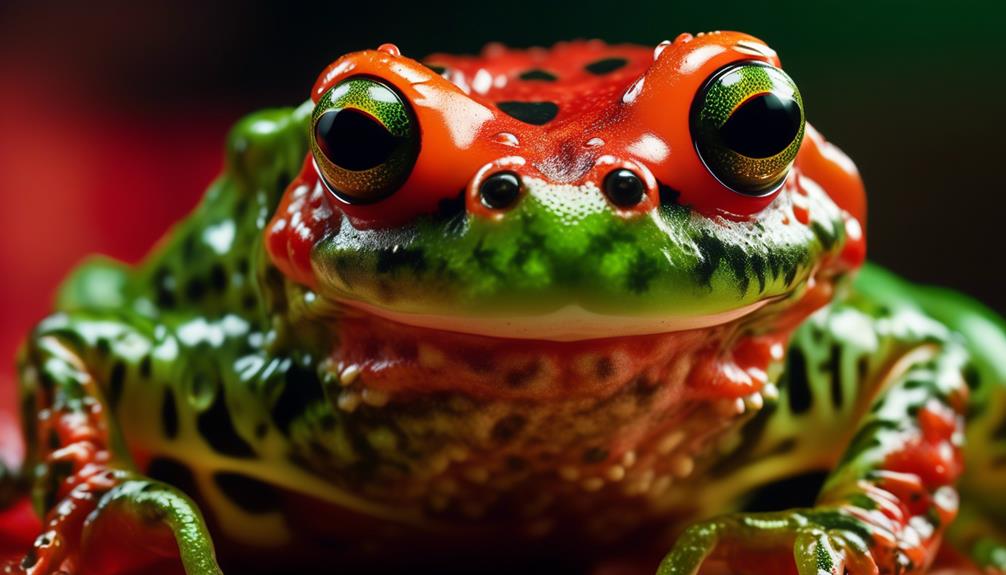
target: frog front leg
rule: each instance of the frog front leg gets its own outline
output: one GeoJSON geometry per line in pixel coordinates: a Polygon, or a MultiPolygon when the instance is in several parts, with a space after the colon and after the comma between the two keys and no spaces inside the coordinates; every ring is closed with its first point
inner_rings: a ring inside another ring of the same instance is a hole
{"type": "Polygon", "coordinates": [[[20,562],[6,566],[4,572],[37,575],[61,572],[119,573],[136,571],[179,558],[188,575],[220,574],[210,537],[196,506],[178,490],[135,473],[110,415],[111,398],[120,393],[130,366],[136,366],[152,346],[150,339],[116,318],[68,319],[56,316],[41,325],[24,350],[21,369],[23,413],[29,452],[26,469],[34,469],[33,492],[36,507],[44,517],[43,532],[20,562]]]}
{"type": "Polygon", "coordinates": [[[932,561],[944,531],[956,514],[958,501],[954,485],[960,473],[963,438],[963,416],[967,401],[967,388],[961,375],[967,355],[952,345],[940,348],[935,345],[920,346],[893,365],[885,386],[858,425],[858,429],[843,458],[831,474],[813,508],[771,513],[730,515],[693,526],[683,534],[659,568],[660,575],[696,574],[708,559],[725,561],[735,573],[866,574],[884,573],[905,574],[923,573],[932,561]]]}

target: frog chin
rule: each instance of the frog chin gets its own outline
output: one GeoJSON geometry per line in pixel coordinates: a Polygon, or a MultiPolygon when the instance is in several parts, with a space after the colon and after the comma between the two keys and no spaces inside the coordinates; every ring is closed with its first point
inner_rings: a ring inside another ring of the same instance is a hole
{"type": "Polygon", "coordinates": [[[528,340],[543,340],[563,342],[659,334],[702,329],[729,323],[755,312],[771,301],[766,299],[722,312],[700,315],[666,315],[636,316],[600,314],[572,304],[546,314],[498,316],[468,316],[444,314],[412,313],[387,308],[360,301],[342,301],[342,303],[365,313],[398,323],[428,329],[492,337],[528,340]]]}

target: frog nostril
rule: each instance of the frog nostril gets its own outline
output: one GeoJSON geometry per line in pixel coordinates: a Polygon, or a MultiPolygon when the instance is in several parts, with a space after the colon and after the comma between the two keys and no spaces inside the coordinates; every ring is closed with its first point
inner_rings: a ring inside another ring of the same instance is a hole
{"type": "Polygon", "coordinates": [[[630,208],[640,203],[645,198],[645,185],[639,176],[629,169],[622,168],[611,172],[605,178],[603,184],[605,193],[613,204],[622,208],[630,208]]]}
{"type": "Polygon", "coordinates": [[[484,180],[479,187],[482,204],[491,209],[504,209],[510,206],[517,200],[520,190],[520,178],[516,173],[508,171],[495,173],[484,180]]]}

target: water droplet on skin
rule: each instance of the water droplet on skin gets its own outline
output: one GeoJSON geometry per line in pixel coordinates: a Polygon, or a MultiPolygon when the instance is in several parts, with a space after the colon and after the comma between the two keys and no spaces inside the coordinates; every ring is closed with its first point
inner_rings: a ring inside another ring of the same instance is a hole
{"type": "Polygon", "coordinates": [[[385,43],[380,45],[377,49],[378,51],[383,52],[392,56],[400,56],[401,54],[400,50],[395,44],[389,43],[385,43]]]}
{"type": "Polygon", "coordinates": [[[511,147],[519,147],[520,143],[518,139],[515,135],[508,132],[500,132],[492,137],[492,141],[499,144],[504,145],[511,147]]]}
{"type": "Polygon", "coordinates": [[[654,60],[657,60],[662,53],[666,48],[672,44],[672,42],[668,40],[664,40],[657,45],[654,50],[653,57],[654,60]]]}
{"type": "Polygon", "coordinates": [[[643,88],[644,82],[644,78],[639,78],[624,94],[622,99],[623,103],[628,104],[632,103],[640,94],[643,88]]]}

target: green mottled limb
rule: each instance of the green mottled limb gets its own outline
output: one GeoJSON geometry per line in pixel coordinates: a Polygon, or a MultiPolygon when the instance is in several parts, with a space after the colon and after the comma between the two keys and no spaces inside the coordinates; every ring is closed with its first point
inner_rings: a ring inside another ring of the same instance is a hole
{"type": "Polygon", "coordinates": [[[18,565],[8,567],[8,572],[38,575],[61,572],[70,564],[86,571],[86,560],[91,550],[101,546],[100,538],[86,536],[115,512],[119,524],[133,522],[133,528],[125,531],[142,533],[165,526],[179,543],[178,550],[160,548],[144,556],[142,546],[136,549],[135,565],[140,566],[179,552],[188,575],[212,575],[220,572],[213,557],[212,544],[197,509],[189,500],[166,485],[154,483],[135,472],[118,434],[113,416],[123,386],[133,370],[141,370],[153,347],[150,335],[126,326],[132,323],[106,313],[88,314],[82,310],[71,319],[58,315],[40,324],[26,346],[21,359],[21,394],[28,451],[26,468],[34,469],[33,494],[37,511],[45,517],[45,530],[18,565]]]}
{"type": "Polygon", "coordinates": [[[956,334],[958,340],[967,350],[970,360],[965,376],[970,392],[964,452],[965,472],[959,483],[961,498],[960,514],[947,533],[947,540],[984,568],[1006,573],[1006,498],[1002,495],[1006,480],[1006,322],[982,304],[966,296],[943,288],[914,286],[875,266],[869,266],[860,276],[856,288],[890,308],[916,310],[936,319],[956,334]]]}

